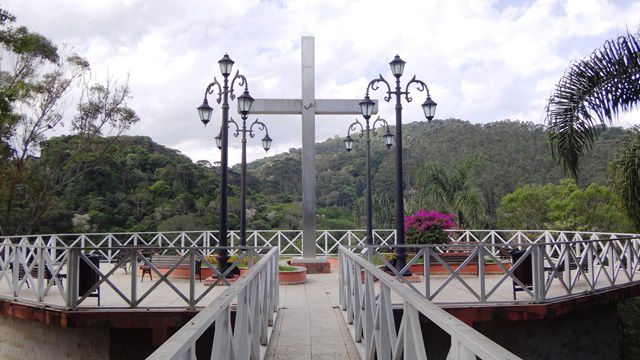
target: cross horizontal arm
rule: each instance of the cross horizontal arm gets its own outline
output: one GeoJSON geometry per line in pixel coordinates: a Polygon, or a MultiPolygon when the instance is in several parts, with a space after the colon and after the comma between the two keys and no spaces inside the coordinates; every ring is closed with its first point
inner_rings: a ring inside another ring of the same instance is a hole
{"type": "Polygon", "coordinates": [[[302,114],[302,99],[255,99],[251,107],[250,114],[302,114]]]}
{"type": "MultiPolygon", "coordinates": [[[[303,107],[302,100],[298,99],[255,99],[251,109],[251,114],[302,114],[303,107]]],[[[314,104],[305,104],[306,107],[315,106],[315,113],[319,115],[355,115],[360,114],[360,109],[359,102],[362,100],[345,100],[317,99],[314,104]]],[[[378,112],[377,101],[373,112],[374,114],[378,112]]]]}

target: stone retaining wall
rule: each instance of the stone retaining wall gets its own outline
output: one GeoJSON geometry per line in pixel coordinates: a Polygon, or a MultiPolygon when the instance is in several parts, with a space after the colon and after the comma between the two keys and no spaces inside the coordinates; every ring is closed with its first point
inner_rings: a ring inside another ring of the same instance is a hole
{"type": "Polygon", "coordinates": [[[89,359],[96,360],[109,359],[110,335],[109,329],[99,328],[64,328],[43,324],[39,322],[11,318],[0,314],[0,359],[14,360],[33,359],[89,359]]]}

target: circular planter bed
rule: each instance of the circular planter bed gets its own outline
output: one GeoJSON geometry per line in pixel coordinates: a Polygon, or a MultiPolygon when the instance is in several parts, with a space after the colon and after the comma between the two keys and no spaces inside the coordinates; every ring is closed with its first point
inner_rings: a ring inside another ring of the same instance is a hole
{"type": "MultiPolygon", "coordinates": [[[[287,264],[288,265],[280,265],[279,270],[279,281],[280,285],[293,285],[305,283],[307,281],[306,277],[307,269],[304,267],[291,266],[287,264]]],[[[240,276],[244,275],[248,270],[248,268],[240,268],[240,276]]]]}

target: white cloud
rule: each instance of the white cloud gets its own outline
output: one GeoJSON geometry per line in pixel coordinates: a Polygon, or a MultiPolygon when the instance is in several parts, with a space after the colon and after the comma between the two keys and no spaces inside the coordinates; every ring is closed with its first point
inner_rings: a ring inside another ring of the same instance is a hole
{"type": "MultiPolygon", "coordinates": [[[[219,155],[212,141],[220,125],[220,106],[215,106],[215,121],[205,130],[197,119],[195,108],[201,101],[205,86],[219,74],[217,61],[227,51],[248,79],[252,95],[257,98],[296,98],[300,96],[300,35],[314,35],[316,44],[316,97],[321,98],[361,98],[368,82],[380,73],[391,82],[388,63],[397,52],[407,62],[404,83],[414,74],[427,83],[438,106],[437,118],[460,118],[474,122],[487,122],[507,118],[542,122],[545,100],[572,59],[583,58],[609,38],[637,29],[640,1],[570,0],[505,1],[491,0],[417,0],[392,3],[380,0],[242,1],[147,1],[132,0],[87,2],[76,0],[38,1],[10,0],[2,6],[18,16],[18,22],[61,43],[67,43],[89,59],[95,70],[124,80],[129,73],[134,99],[131,104],[143,119],[131,133],[148,135],[160,143],[178,149],[192,158],[216,161],[219,155]]],[[[269,155],[300,145],[300,119],[294,116],[263,116],[275,141],[269,155]]],[[[317,140],[344,134],[353,116],[318,116],[316,130],[317,140]]],[[[423,120],[420,104],[425,97],[412,89],[414,102],[404,105],[404,122],[423,120]]],[[[258,139],[249,142],[249,159],[265,156],[258,139]]],[[[393,121],[393,105],[381,102],[381,115],[393,121]]],[[[231,163],[240,161],[239,144],[234,138],[230,155],[231,163]]],[[[380,101],[385,93],[378,91],[371,94],[380,101]]]]}

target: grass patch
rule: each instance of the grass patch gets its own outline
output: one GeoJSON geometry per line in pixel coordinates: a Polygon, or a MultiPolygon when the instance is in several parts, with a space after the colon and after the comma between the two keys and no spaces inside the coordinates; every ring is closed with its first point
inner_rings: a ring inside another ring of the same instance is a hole
{"type": "Polygon", "coordinates": [[[279,267],[279,271],[294,271],[298,270],[298,268],[290,266],[286,266],[280,265],[279,267]]]}

